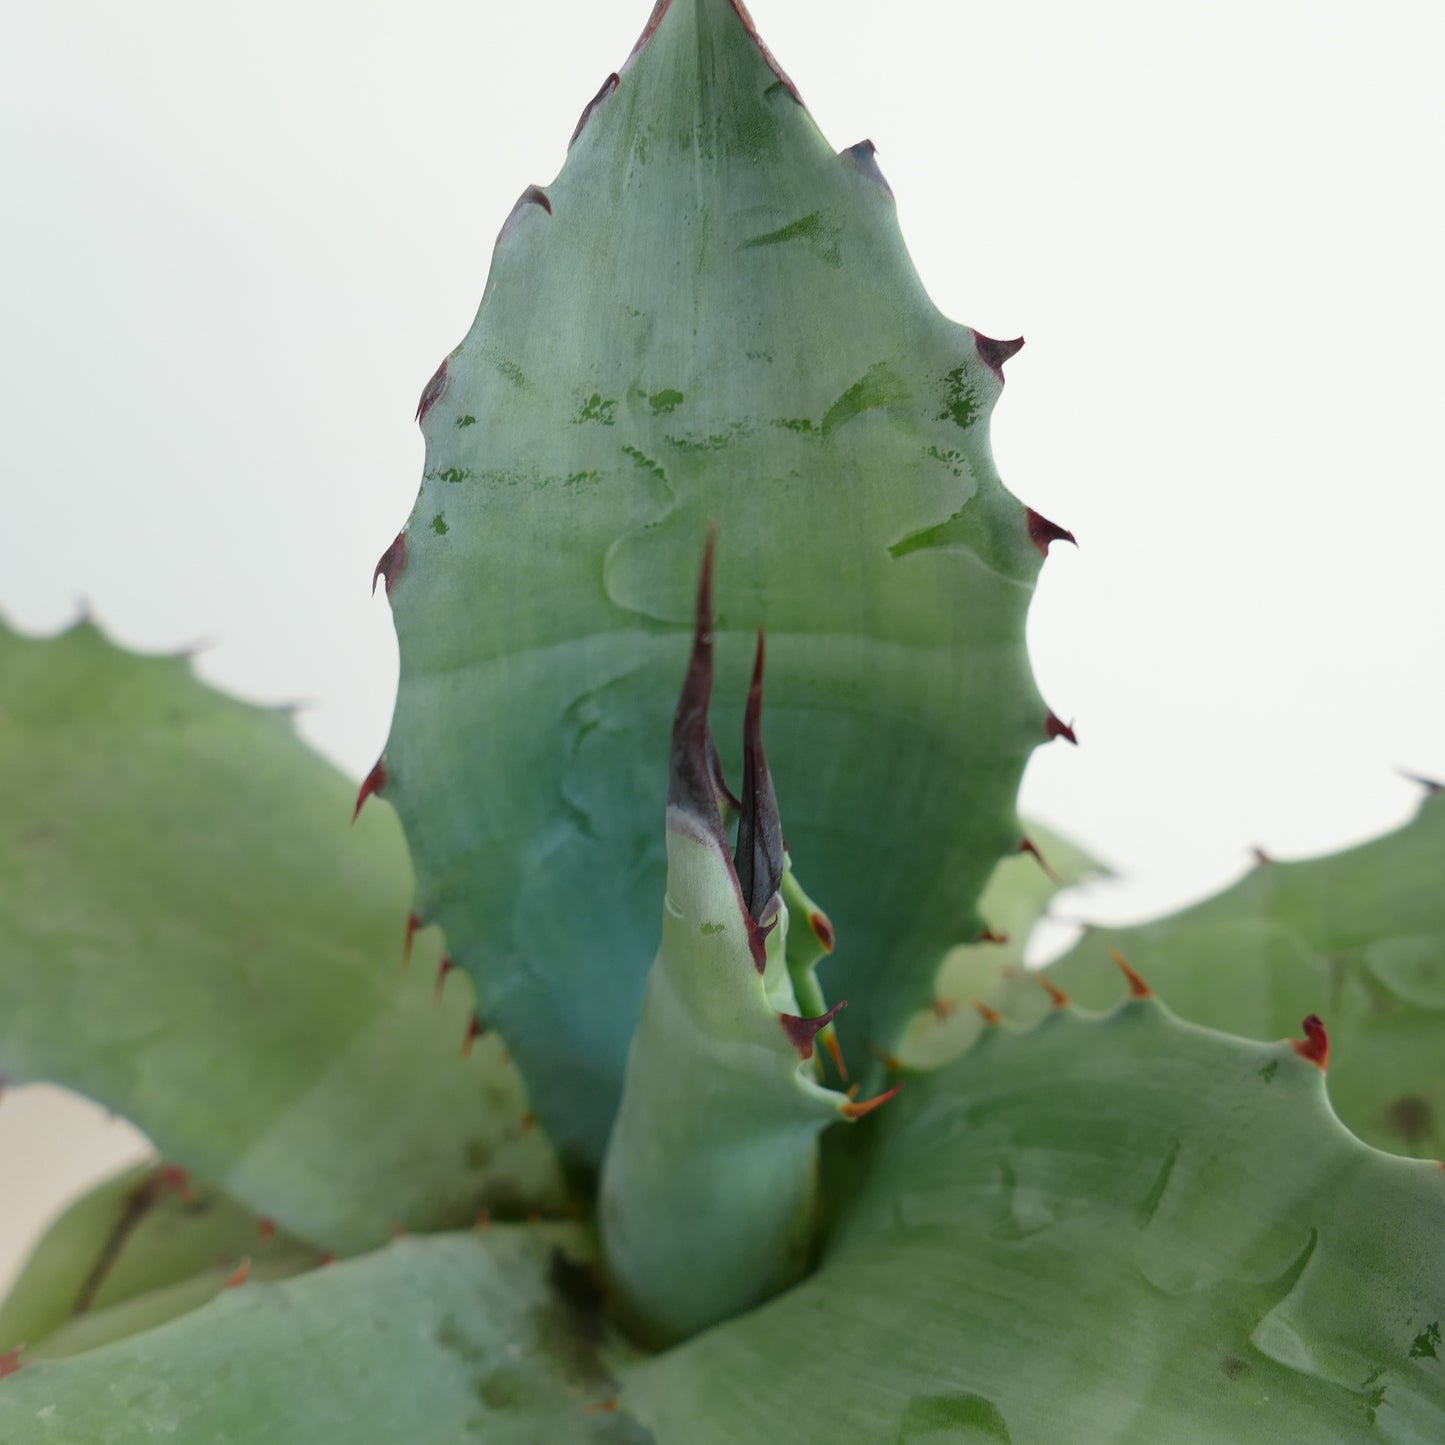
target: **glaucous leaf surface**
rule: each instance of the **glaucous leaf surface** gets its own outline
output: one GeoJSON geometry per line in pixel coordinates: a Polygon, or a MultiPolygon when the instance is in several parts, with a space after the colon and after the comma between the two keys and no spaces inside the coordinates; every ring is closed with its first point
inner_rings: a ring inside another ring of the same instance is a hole
{"type": "Polygon", "coordinates": [[[150,1445],[154,1442],[262,1442],[271,1445],[451,1445],[470,1440],[492,1445],[649,1445],[649,1434],[616,1409],[617,1385],[601,1352],[625,1361],[629,1353],[602,1324],[586,1291],[587,1244],[575,1226],[498,1226],[465,1234],[398,1240],[379,1252],[275,1284],[247,1284],[227,1291],[194,1314],[73,1360],[30,1363],[0,1383],[0,1439],[12,1445],[150,1445]]]}
{"type": "MultiPolygon", "coordinates": [[[[1049,978],[1084,1006],[1108,1007],[1124,987],[1109,950],[1118,949],[1180,1015],[1202,1024],[1259,1039],[1281,1036],[1309,1012],[1324,1018],[1336,1049],[1328,1084],[1333,1105],[1353,1132],[1378,1147],[1421,1157],[1445,1157],[1445,797],[1431,793],[1405,827],[1346,851],[1296,862],[1263,862],[1228,890],[1180,913],[1133,927],[1092,929],[1047,971],[1049,978]]],[[[1010,986],[999,1007],[1019,1018],[1035,1017],[1049,1005],[1041,990],[1021,982],[1010,986]]]]}
{"type": "MultiPolygon", "coordinates": [[[[1047,721],[1024,651],[1024,618],[1051,529],[1005,491],[993,464],[987,425],[1012,350],[943,317],[929,300],[903,246],[892,197],[866,142],[836,154],[731,0],[659,3],[641,42],[587,109],[562,171],[546,189],[529,188],[501,230],[476,321],[424,391],[419,412],[427,450],[421,493],[404,533],[382,558],[400,643],[402,677],[385,770],[417,862],[420,914],[440,924],[519,1063],[539,1114],[568,1159],[595,1169],[608,1134],[658,937],[666,865],[661,827],[669,728],[703,536],[718,524],[719,693],[742,698],[753,630],[769,634],[772,762],[794,858],[838,927],[822,984],[851,1005],[837,1025],[844,1044],[891,1043],[926,1002],[943,952],[981,932],[975,904],[996,860],[1018,847],[1017,780],[1047,721]]],[[[718,727],[729,775],[737,776],[734,727],[718,727]]]]}
{"type": "Polygon", "coordinates": [[[0,626],[0,1000],[0,1073],[17,1082],[51,1080],[92,1097],[145,1129],[161,1153],[321,1249],[349,1252],[381,1243],[398,1224],[420,1229],[469,1223],[481,1205],[518,1212],[561,1205],[554,1158],[530,1122],[520,1084],[493,1038],[462,1054],[471,1014],[466,981],[456,980],[438,1007],[433,992],[441,945],[434,931],[417,935],[410,971],[402,969],[412,884],[401,828],[386,805],[369,807],[350,830],[354,787],[299,740],[287,716],[221,696],[199,682],[184,658],[130,656],[86,622],[51,640],[26,639],[0,626]]]}
{"type": "Polygon", "coordinates": [[[814,1276],[773,1302],[646,1363],[629,1375],[623,1402],[664,1441],[706,1445],[787,1438],[799,1445],[976,1441],[1032,1445],[1275,1445],[1284,1440],[1437,1444],[1445,1414],[1445,1172],[1436,1163],[1385,1156],[1354,1139],[1330,1112],[1322,1072],[1287,1043],[1255,1044],[1182,1023],[1154,999],[1131,1001],[1102,1019],[1061,1009],[1025,1032],[998,1025],[946,1070],[909,1078],[899,1099],[874,1117],[866,1171],[814,1276]]]}

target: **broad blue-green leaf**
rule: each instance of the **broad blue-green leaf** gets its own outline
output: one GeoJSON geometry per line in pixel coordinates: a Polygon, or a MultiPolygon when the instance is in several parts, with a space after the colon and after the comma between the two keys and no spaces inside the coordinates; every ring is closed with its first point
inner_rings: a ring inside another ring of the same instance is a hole
{"type": "Polygon", "coordinates": [[[762,624],[770,637],[772,759],[793,852],[838,929],[822,983],[851,1006],[838,1022],[844,1047],[868,1066],[867,1040],[889,1048],[931,992],[945,950],[980,933],[975,904],[996,859],[1018,848],[1017,782],[1047,720],[1024,654],[1024,618],[1051,527],[1005,492],[992,461],[987,422],[1013,349],[945,319],[929,301],[902,244],[892,197],[866,142],[836,154],[730,0],[676,0],[658,7],[641,44],[588,108],[563,170],[546,190],[528,189],[501,231],[476,322],[427,387],[419,410],[427,449],[421,493],[404,534],[383,558],[401,651],[401,686],[385,765],[417,861],[420,913],[440,924],[518,1060],[541,1117],[568,1158],[595,1168],[612,1120],[657,938],[666,867],[660,824],[676,663],[686,646],[696,557],[710,522],[719,524],[718,611],[722,692],[741,698],[752,631],[762,624]]]}
{"type": "Polygon", "coordinates": [[[932,1076],[910,1077],[899,1099],[875,1116],[867,1171],[813,1277],[770,1304],[706,1333],[629,1374],[623,1400],[663,1441],[701,1445],[784,1438],[798,1445],[895,1445],[963,1441],[1043,1445],[1271,1445],[1292,1440],[1437,1445],[1445,1415],[1445,1172],[1436,1164],[1384,1156],[1354,1139],[1330,1113],[1322,1072],[1287,1044],[1252,1044],[1182,1023],[1147,999],[1100,1019],[1060,1010],[1026,1033],[994,1027],[961,1060],[932,1076]]]}
{"type": "MultiPolygon", "coordinates": [[[[810,915],[790,917],[783,884],[789,867],[762,734],[764,646],[760,636],[744,726],[745,761],[735,855],[731,857],[722,814],[731,801],[719,780],[708,715],[713,683],[712,550],[709,545],[700,586],[694,644],[674,722],[666,826],[668,864],[660,946],[649,980],[602,1176],[600,1220],[608,1269],[622,1309],[651,1339],[670,1343],[758,1303],[801,1274],[809,1258],[814,1224],[820,1132],[853,1108],[846,1095],[821,1086],[814,1041],[834,1011],[801,1017],[796,978],[813,978],[804,956],[821,953],[810,915]],[[806,950],[788,946],[795,929],[813,944],[806,950]]],[[[795,887],[786,893],[805,909],[807,896],[795,887]]]]}
{"type": "Polygon", "coordinates": [[[256,1280],[285,1278],[315,1267],[323,1257],[313,1248],[285,1235],[204,1181],[197,1181],[168,1166],[142,1163],[102,1183],[66,1209],[43,1236],[0,1308],[0,1354],[24,1345],[25,1360],[71,1355],[137,1332],[199,1307],[240,1274],[256,1280]]]}
{"type": "MultiPolygon", "coordinates": [[[[1329,1084],[1332,1102],[1346,1124],[1368,1143],[1421,1157],[1445,1157],[1445,797],[1428,796],[1407,826],[1354,848],[1310,860],[1262,864],[1222,894],[1172,916],[1128,928],[1091,929],[1047,974],[1080,1003],[1101,1008],[1115,1000],[1125,987],[1109,951],[1116,948],[1176,1012],[1196,1022],[1261,1039],[1280,1036],[1310,1012],[1323,1017],[1334,1045],[1329,1084]]],[[[1032,1017],[1048,1005],[1041,992],[1024,986],[1011,988],[1002,1007],[1018,1018],[1032,1017]]]]}
{"type": "Polygon", "coordinates": [[[462,1054],[471,1012],[464,980],[435,1004],[436,932],[418,934],[410,973],[402,970],[412,882],[400,829],[386,806],[368,808],[351,831],[352,786],[299,741],[287,717],[220,696],[197,681],[184,659],[129,656],[86,623],[47,641],[0,630],[0,1072],[15,1081],[48,1080],[75,1088],[138,1123],[163,1154],[319,1248],[350,1252],[386,1239],[396,1225],[432,1229],[471,1220],[480,1205],[516,1211],[561,1204],[555,1167],[496,1039],[462,1054]]]}
{"type": "Polygon", "coordinates": [[[595,1314],[595,1301],[578,1303],[557,1286],[585,1278],[586,1246],[578,1230],[564,1226],[498,1226],[486,1231],[395,1242],[379,1252],[279,1283],[242,1285],[182,1319],[72,1360],[29,1364],[0,1384],[0,1437],[9,1445],[240,1445],[458,1445],[469,1440],[495,1445],[647,1445],[649,1434],[614,1408],[617,1388],[599,1351],[628,1355],[595,1314]]]}

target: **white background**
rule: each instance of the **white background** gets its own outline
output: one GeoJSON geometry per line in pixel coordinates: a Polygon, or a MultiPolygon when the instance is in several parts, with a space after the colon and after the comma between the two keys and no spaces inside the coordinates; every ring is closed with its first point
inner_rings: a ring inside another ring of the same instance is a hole
{"type": "MultiPolygon", "coordinates": [[[[994,454],[1015,493],[1077,534],[1081,548],[1054,547],[1031,618],[1031,644],[1042,691],[1082,742],[1041,749],[1025,782],[1025,810],[1072,833],[1125,876],[1061,910],[1102,920],[1140,916],[1212,890],[1243,869],[1256,843],[1283,857],[1330,849],[1402,822],[1417,795],[1395,769],[1445,776],[1442,389],[1445,8],[1435,0],[984,4],[976,0],[756,0],[756,22],[835,145],[873,138],[919,269],[942,310],[996,337],[1027,336],[994,419],[994,454]]],[[[305,734],[358,777],[384,743],[397,669],[387,607],[368,593],[372,564],[410,510],[423,455],[411,416],[422,384],[471,323],[496,230],[522,187],[554,176],[578,113],[641,30],[649,1],[333,0],[50,0],[6,8],[0,48],[0,608],[27,630],[63,626],[83,599],[122,641],[153,650],[205,641],[204,675],[261,701],[306,701],[305,734]]],[[[136,1140],[33,1089],[0,1102],[0,1278],[55,1200],[136,1140]]]]}

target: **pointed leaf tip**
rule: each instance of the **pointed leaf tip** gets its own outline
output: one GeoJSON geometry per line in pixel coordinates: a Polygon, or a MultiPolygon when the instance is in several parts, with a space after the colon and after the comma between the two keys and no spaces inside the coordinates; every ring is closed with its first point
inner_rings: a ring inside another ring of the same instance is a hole
{"type": "Polygon", "coordinates": [[[1031,508],[1025,508],[1028,536],[1043,556],[1047,557],[1050,544],[1055,541],[1066,541],[1077,546],[1077,542],[1073,533],[1057,525],[1031,508]]]}
{"type": "Polygon", "coordinates": [[[1003,378],[1003,364],[1019,352],[1025,344],[1023,337],[1007,340],[996,340],[975,331],[975,346],[980,357],[994,372],[1001,382],[1003,378]]]}
{"type": "Polygon", "coordinates": [[[1118,949],[1110,947],[1109,951],[1113,960],[1128,982],[1130,994],[1134,999],[1145,999],[1153,997],[1153,991],[1143,979],[1130,965],[1118,949]]]}
{"type": "Polygon", "coordinates": [[[777,912],[776,901],[783,877],[785,863],[781,820],[762,738],[762,710],[766,644],[761,628],[758,633],[754,669],[746,707],[744,727],[744,770],[741,809],[734,862],[738,880],[749,915],[760,926],[777,912]]]}
{"type": "Polygon", "coordinates": [[[374,596],[378,580],[384,576],[386,583],[386,595],[391,596],[397,581],[405,570],[407,559],[407,540],[404,528],[383,553],[375,566],[372,581],[372,595],[374,596]]]}
{"type": "Polygon", "coordinates": [[[803,1062],[813,1058],[816,1038],[831,1022],[842,1009],[847,1007],[847,1000],[842,1000],[820,1016],[808,1018],[787,1014],[778,1015],[779,1021],[790,1042],[797,1048],[803,1062]]]}
{"type": "Polygon", "coordinates": [[[671,748],[668,804],[694,816],[719,840],[723,837],[723,828],[713,774],[720,769],[709,730],[708,715],[714,679],[713,582],[716,534],[710,530],[704,548],[696,601],[692,652],[674,717],[671,748]]]}
{"type": "Polygon", "coordinates": [[[360,786],[353,813],[352,824],[354,825],[366,801],[372,796],[379,793],[385,788],[388,778],[384,759],[379,759],[360,786]]]}
{"type": "Polygon", "coordinates": [[[1445,785],[1435,779],[1401,769],[1400,774],[1404,779],[1421,787],[1429,797],[1435,797],[1445,793],[1445,785]]]}
{"type": "Polygon", "coordinates": [[[732,0],[733,8],[766,63],[791,96],[796,104],[803,105],[801,94],[790,78],[779,64],[761,37],[743,0],[732,0]]]}
{"type": "Polygon", "coordinates": [[[1050,741],[1061,737],[1071,744],[1077,746],[1078,741],[1072,724],[1064,724],[1051,709],[1046,715],[1044,728],[1046,739],[1050,741]]]}
{"type": "Polygon", "coordinates": [[[1317,1015],[1311,1014],[1303,1020],[1302,1027],[1306,1036],[1304,1040],[1290,1040],[1292,1047],[1300,1057],[1314,1064],[1323,1072],[1327,1067],[1329,1056],[1329,1040],[1327,1031],[1322,1021],[1317,1015]]]}

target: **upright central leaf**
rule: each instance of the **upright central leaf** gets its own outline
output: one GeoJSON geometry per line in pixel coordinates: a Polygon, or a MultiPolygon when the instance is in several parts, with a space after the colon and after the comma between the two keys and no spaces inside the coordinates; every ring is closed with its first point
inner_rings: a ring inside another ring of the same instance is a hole
{"type": "Polygon", "coordinates": [[[839,1022],[845,1051],[865,1063],[865,1043],[887,1047],[930,991],[942,951],[979,933],[974,901],[997,858],[1019,847],[1016,782],[1046,720],[1022,646],[1026,605],[1051,528],[1005,493],[992,466],[986,424],[1012,344],[993,343],[939,315],[913,272],[870,144],[834,153],[731,0],[675,0],[659,5],[639,46],[585,112],[565,166],[551,187],[528,189],[502,230],[477,320],[422,395],[426,474],[408,529],[383,559],[401,647],[402,680],[383,784],[406,824],[419,875],[418,913],[441,926],[523,1071],[539,1115],[572,1162],[595,1168],[612,1119],[658,933],[666,860],[661,827],[677,660],[690,623],[693,568],[705,530],[716,521],[729,564],[718,608],[721,696],[743,697],[748,636],[760,625],[769,633],[770,760],[787,793],[789,840],[838,927],[826,987],[852,1005],[839,1022]]]}

